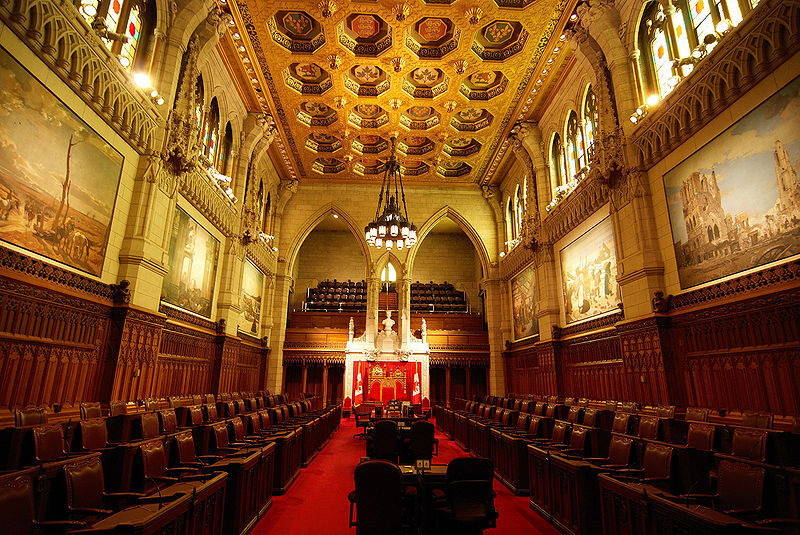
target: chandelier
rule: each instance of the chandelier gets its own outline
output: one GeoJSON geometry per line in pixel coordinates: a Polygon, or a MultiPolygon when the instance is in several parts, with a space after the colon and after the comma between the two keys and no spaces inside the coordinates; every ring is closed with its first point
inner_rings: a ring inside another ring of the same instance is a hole
{"type": "Polygon", "coordinates": [[[409,222],[399,163],[397,161],[395,155],[395,147],[396,137],[391,137],[392,151],[386,166],[377,208],[374,220],[365,227],[365,238],[368,244],[379,249],[384,248],[388,250],[410,248],[417,242],[417,227],[409,222]]]}

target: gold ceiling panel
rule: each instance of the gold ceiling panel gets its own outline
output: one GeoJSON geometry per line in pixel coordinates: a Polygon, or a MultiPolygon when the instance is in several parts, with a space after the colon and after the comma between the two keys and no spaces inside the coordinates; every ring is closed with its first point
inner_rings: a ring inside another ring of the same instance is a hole
{"type": "Polygon", "coordinates": [[[277,145],[293,178],[346,181],[381,180],[392,137],[397,137],[397,148],[402,174],[409,183],[486,183],[506,149],[506,140],[512,125],[530,114],[531,92],[552,47],[551,38],[557,39],[565,21],[566,0],[428,0],[418,2],[381,0],[353,2],[338,0],[300,2],[293,0],[237,0],[219,5],[232,11],[238,32],[249,42],[237,49],[250,64],[258,63],[263,109],[273,112],[280,134],[277,145]]]}

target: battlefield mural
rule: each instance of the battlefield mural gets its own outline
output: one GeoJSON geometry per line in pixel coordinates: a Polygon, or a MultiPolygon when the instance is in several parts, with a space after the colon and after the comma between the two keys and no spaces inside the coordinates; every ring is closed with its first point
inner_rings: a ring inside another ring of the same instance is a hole
{"type": "Polygon", "coordinates": [[[101,276],[116,196],[124,157],[110,145],[51,93],[7,52],[0,48],[0,239],[96,276],[101,276]]]}
{"type": "Polygon", "coordinates": [[[800,78],[797,78],[666,174],[664,180],[681,288],[687,288],[792,256],[800,252],[800,184],[796,171],[800,166],[800,78]]]}

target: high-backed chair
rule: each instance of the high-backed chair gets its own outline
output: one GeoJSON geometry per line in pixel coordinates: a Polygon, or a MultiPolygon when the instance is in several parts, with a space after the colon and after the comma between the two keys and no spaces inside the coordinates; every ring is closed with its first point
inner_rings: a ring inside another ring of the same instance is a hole
{"type": "Polygon", "coordinates": [[[349,527],[356,527],[357,535],[381,535],[407,532],[410,514],[404,510],[404,488],[401,471],[395,464],[381,460],[364,461],[356,467],[354,475],[355,489],[348,496],[350,507],[349,527]],[[352,517],[355,507],[356,517],[352,517]]]}
{"type": "Polygon", "coordinates": [[[438,456],[438,444],[434,436],[435,432],[435,427],[431,422],[423,420],[414,422],[411,426],[409,437],[405,440],[409,459],[413,460],[420,459],[431,459],[434,454],[435,448],[438,456]]]}
{"type": "Polygon", "coordinates": [[[212,464],[222,459],[222,456],[216,455],[197,455],[196,452],[192,432],[187,430],[174,435],[171,449],[172,465],[200,469],[207,465],[212,464]]]}
{"type": "Polygon", "coordinates": [[[14,415],[15,427],[27,427],[37,425],[46,424],[48,420],[48,416],[47,409],[43,407],[30,407],[26,408],[19,408],[14,410],[14,415]]]}
{"type": "Polygon", "coordinates": [[[102,417],[102,413],[101,406],[99,402],[92,403],[80,403],[80,416],[82,420],[102,417]]]}
{"type": "Polygon", "coordinates": [[[371,436],[367,445],[368,455],[373,458],[387,460],[396,463],[398,459],[399,450],[397,432],[397,423],[392,420],[379,420],[375,424],[372,436],[371,436]]]}
{"type": "Polygon", "coordinates": [[[63,470],[66,489],[66,513],[69,519],[89,524],[98,519],[112,514],[124,498],[132,499],[138,495],[134,493],[106,493],[104,489],[104,471],[98,456],[89,456],[64,465],[63,470]]]}
{"type": "Polygon", "coordinates": [[[362,432],[355,434],[353,438],[365,439],[367,437],[366,430],[370,422],[370,415],[372,411],[371,405],[363,404],[355,407],[354,412],[356,420],[356,428],[362,428],[362,432]]]}
{"type": "Polygon", "coordinates": [[[108,442],[108,432],[104,418],[93,418],[80,421],[77,426],[73,441],[73,450],[78,451],[109,451],[108,442]]]}
{"type": "Polygon", "coordinates": [[[49,521],[43,522],[36,519],[35,513],[36,509],[34,497],[34,479],[35,469],[26,471],[16,471],[0,477],[0,526],[4,533],[19,535],[31,535],[53,531],[57,532],[84,527],[83,523],[64,521],[49,521]]]}
{"type": "Polygon", "coordinates": [[[477,457],[464,457],[454,459],[449,463],[445,477],[446,481],[445,502],[443,502],[441,493],[434,493],[440,515],[452,533],[478,533],[485,529],[496,527],[497,512],[494,507],[494,493],[493,488],[494,472],[492,463],[489,459],[477,457]]]}

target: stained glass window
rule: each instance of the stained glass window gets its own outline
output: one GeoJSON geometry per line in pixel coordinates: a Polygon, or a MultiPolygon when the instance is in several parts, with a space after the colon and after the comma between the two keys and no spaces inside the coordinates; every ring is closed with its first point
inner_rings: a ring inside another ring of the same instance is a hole
{"type": "Polygon", "coordinates": [[[142,20],[140,14],[140,10],[138,6],[134,5],[130,11],[124,34],[128,38],[128,42],[123,44],[120,52],[121,56],[127,58],[129,66],[133,64],[136,52],[140,39],[140,34],[142,26],[142,20]]]}
{"type": "Polygon", "coordinates": [[[520,188],[518,185],[515,192],[514,206],[515,204],[515,236],[520,236],[522,228],[523,213],[523,203],[520,194],[520,188]]]}
{"type": "Polygon", "coordinates": [[[583,106],[583,128],[584,140],[587,150],[587,166],[589,161],[588,152],[593,151],[594,139],[594,134],[597,128],[598,120],[598,116],[596,98],[590,85],[586,93],[583,106]]]}
{"type": "MultiPolygon", "coordinates": [[[[116,32],[118,28],[123,6],[123,0],[110,0],[105,21],[105,25],[108,30],[112,32],[116,32]]],[[[106,40],[107,47],[111,50],[114,43],[114,41],[106,40]]]]}
{"type": "Polygon", "coordinates": [[[555,134],[552,141],[550,155],[551,171],[554,186],[559,186],[563,184],[564,171],[563,170],[563,158],[560,138],[558,134],[555,134]]]}
{"type": "Polygon", "coordinates": [[[506,229],[507,241],[513,240],[515,236],[514,235],[514,231],[515,227],[513,219],[512,200],[510,197],[507,202],[506,209],[506,229]]]}
{"type": "Polygon", "coordinates": [[[579,137],[579,129],[576,114],[570,111],[567,121],[565,136],[565,149],[566,171],[565,181],[568,182],[573,179],[581,167],[579,157],[578,145],[579,137]]]}
{"type": "Polygon", "coordinates": [[[661,98],[665,97],[672,89],[670,79],[672,76],[672,60],[670,56],[665,32],[661,28],[657,28],[653,34],[653,39],[650,44],[652,61],[655,69],[656,79],[661,98]]]}

